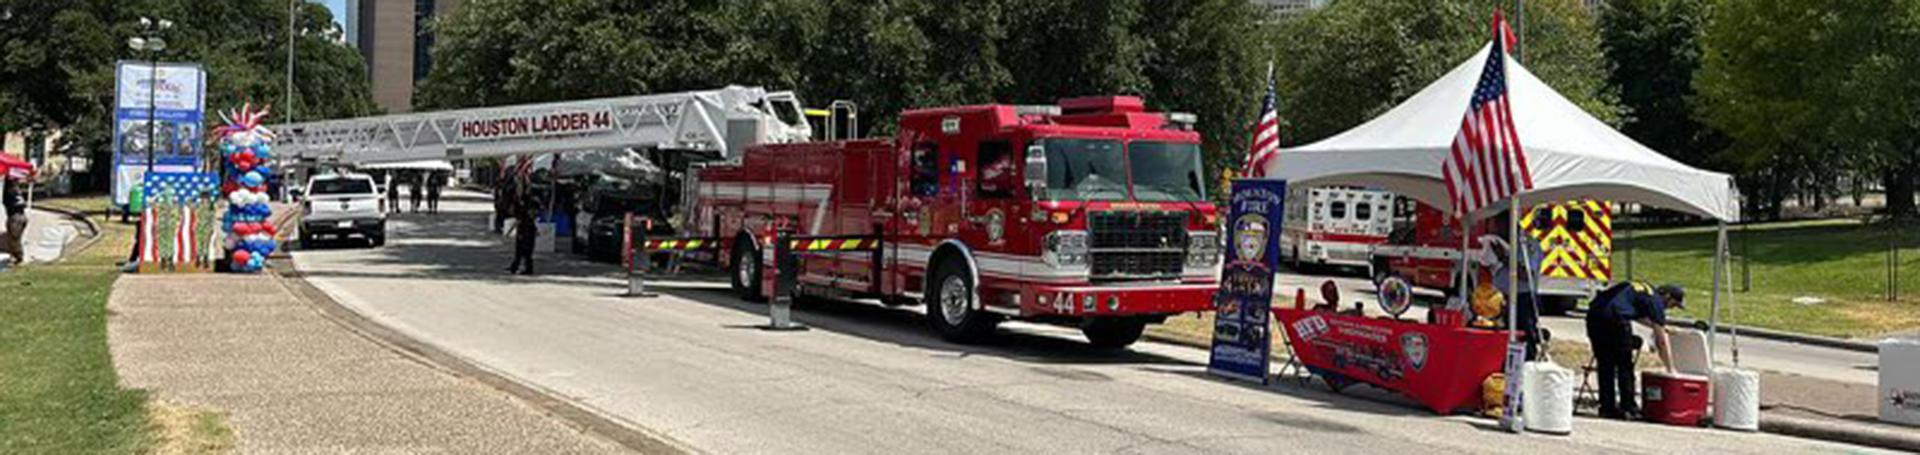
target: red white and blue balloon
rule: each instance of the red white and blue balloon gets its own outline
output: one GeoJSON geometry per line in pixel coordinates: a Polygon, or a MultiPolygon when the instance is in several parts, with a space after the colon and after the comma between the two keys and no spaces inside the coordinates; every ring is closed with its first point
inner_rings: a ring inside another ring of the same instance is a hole
{"type": "Polygon", "coordinates": [[[226,180],[221,187],[229,206],[223,218],[223,228],[226,234],[225,247],[230,260],[230,269],[237,272],[256,272],[266,267],[266,259],[277,247],[277,228],[270,222],[272,213],[267,192],[267,177],[270,173],[270,146],[274,133],[262,124],[268,109],[254,111],[250,104],[222,115],[227,123],[214,131],[224,163],[226,180]]]}

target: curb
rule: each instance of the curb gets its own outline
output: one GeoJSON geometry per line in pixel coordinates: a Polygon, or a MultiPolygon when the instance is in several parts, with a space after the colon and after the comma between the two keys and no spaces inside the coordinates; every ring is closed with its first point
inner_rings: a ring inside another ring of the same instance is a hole
{"type": "Polygon", "coordinates": [[[1763,413],[1759,423],[1760,431],[1804,438],[1853,444],[1900,451],[1920,452],[1920,432],[1893,428],[1883,428],[1866,424],[1839,423],[1822,420],[1763,413]]]}
{"type": "Polygon", "coordinates": [[[87,228],[91,232],[90,236],[97,237],[100,235],[101,231],[97,223],[93,221],[84,213],[68,209],[55,207],[35,206],[30,209],[55,213],[84,223],[87,228]]]}
{"type": "Polygon", "coordinates": [[[291,256],[274,260],[280,263],[267,272],[286,290],[334,323],[386,349],[449,375],[474,381],[501,393],[584,433],[600,437],[636,453],[651,454],[693,454],[699,451],[682,442],[618,416],[609,414],[559,393],[515,378],[401,333],[347,307],[311,283],[293,265],[291,256]]]}
{"type": "MultiPolygon", "coordinates": [[[[1715,332],[1731,334],[1736,328],[1741,335],[1752,336],[1759,338],[1867,353],[1878,353],[1878,345],[1873,343],[1823,336],[1788,332],[1769,329],[1721,324],[1715,332]]],[[[1674,318],[1675,323],[1689,326],[1704,322],[1679,318],[1674,318]]]]}
{"type": "MultiPolygon", "coordinates": [[[[1825,336],[1805,334],[1729,324],[1720,324],[1714,332],[1731,335],[1736,329],[1742,335],[1771,340],[1868,353],[1878,353],[1877,343],[1852,340],[1825,336]]],[[[1689,327],[1699,324],[1705,325],[1704,321],[1682,318],[1671,318],[1672,325],[1689,327]]],[[[1586,311],[1577,309],[1567,312],[1568,316],[1575,317],[1583,316],[1586,311]]]]}
{"type": "Polygon", "coordinates": [[[87,239],[75,246],[63,250],[61,256],[53,261],[54,263],[63,262],[69,258],[74,252],[83,251],[90,248],[103,239],[103,232],[98,225],[82,212],[62,208],[48,207],[33,207],[29,210],[40,210],[61,215],[82,222],[90,232],[87,239]]]}

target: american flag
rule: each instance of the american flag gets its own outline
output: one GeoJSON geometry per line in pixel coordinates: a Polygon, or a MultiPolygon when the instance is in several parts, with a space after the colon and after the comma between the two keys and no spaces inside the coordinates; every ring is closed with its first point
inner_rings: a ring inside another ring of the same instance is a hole
{"type": "Polygon", "coordinates": [[[1274,157],[1279,149],[1279,121],[1277,116],[1272,65],[1269,64],[1266,89],[1258,120],[1255,126],[1252,143],[1248,151],[1243,172],[1243,176],[1256,178],[1265,176],[1265,163],[1274,157]]]}
{"type": "Polygon", "coordinates": [[[1451,148],[1452,153],[1443,163],[1443,174],[1455,216],[1463,216],[1534,187],[1528,163],[1514,128],[1505,75],[1505,49],[1512,44],[1512,36],[1502,16],[1496,11],[1494,19],[1495,40],[1459,131],[1451,148]]]}

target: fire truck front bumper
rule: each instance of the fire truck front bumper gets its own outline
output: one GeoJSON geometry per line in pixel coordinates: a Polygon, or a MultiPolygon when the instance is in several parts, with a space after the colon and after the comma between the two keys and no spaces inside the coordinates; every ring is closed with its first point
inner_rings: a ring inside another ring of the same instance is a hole
{"type": "Polygon", "coordinates": [[[1218,289],[1217,283],[1189,284],[1115,285],[1107,286],[1085,285],[1035,285],[1024,292],[1029,298],[1026,306],[1027,313],[1066,316],[1122,316],[1168,314],[1212,310],[1212,297],[1218,289]]]}

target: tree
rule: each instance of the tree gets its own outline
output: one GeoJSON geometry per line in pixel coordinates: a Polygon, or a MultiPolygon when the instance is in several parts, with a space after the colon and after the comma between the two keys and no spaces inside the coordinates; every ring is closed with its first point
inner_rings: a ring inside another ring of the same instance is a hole
{"type": "Polygon", "coordinates": [[[1915,113],[1920,107],[1920,92],[1913,81],[1920,34],[1914,22],[1920,14],[1920,0],[1857,2],[1830,0],[1743,0],[1717,2],[1702,38],[1703,66],[1693,82],[1700,95],[1699,115],[1707,124],[1725,132],[1732,141],[1728,157],[1743,166],[1743,187],[1765,204],[1758,207],[1777,217],[1781,201],[1807,186],[1829,185],[1843,166],[1882,176],[1891,215],[1904,216],[1913,213],[1913,174],[1919,169],[1920,125],[1915,113]]]}
{"type": "MultiPolygon", "coordinates": [[[[1512,2],[1493,0],[1381,0],[1340,2],[1283,22],[1276,30],[1274,58],[1279,67],[1280,111],[1291,133],[1283,135],[1283,143],[1300,144],[1322,139],[1357,125],[1385,111],[1414,94],[1491,41],[1490,19],[1496,7],[1507,7],[1512,2]]],[[[1617,98],[1603,79],[1606,67],[1592,18],[1575,0],[1526,1],[1524,55],[1525,66],[1567,98],[1604,121],[1618,122],[1617,98]]]]}
{"type": "Polygon", "coordinates": [[[809,103],[853,100],[862,110],[862,127],[870,134],[887,134],[900,111],[925,106],[992,103],[1050,104],[1064,97],[1101,94],[1147,95],[1154,108],[1195,112],[1214,158],[1239,153],[1257,74],[1248,62],[1263,46],[1252,7],[1239,0],[1156,0],[1144,3],[1089,0],[983,0],[964,2],[929,0],[733,0],[718,2],[664,1],[641,5],[617,0],[562,0],[535,7],[507,0],[474,0],[436,25],[435,68],[420,90],[421,105],[431,108],[482,106],[688,90],[739,84],[798,90],[809,103]]]}
{"type": "Polygon", "coordinates": [[[1600,32],[1605,52],[1611,65],[1608,82],[1619,88],[1622,109],[1621,132],[1651,148],[1690,165],[1705,166],[1710,164],[1725,140],[1697,120],[1692,105],[1696,94],[1692,81],[1700,65],[1699,35],[1707,17],[1709,0],[1616,0],[1606,4],[1599,16],[1600,32]]]}
{"type": "MultiPolygon", "coordinates": [[[[123,44],[137,32],[136,20],[143,16],[172,19],[176,26],[161,34],[169,48],[155,57],[163,61],[200,62],[208,73],[206,106],[210,111],[237,107],[243,103],[285,105],[287,3],[275,0],[156,0],[134,1],[82,0],[73,2],[9,1],[0,5],[0,60],[0,130],[37,129],[66,129],[63,147],[90,152],[96,165],[93,174],[100,177],[109,172],[115,65],[118,60],[145,60],[147,56],[123,44]]],[[[324,6],[302,2],[294,40],[297,56],[294,109],[301,121],[370,114],[374,110],[358,51],[333,42],[341,33],[324,6]]],[[[103,186],[107,179],[95,178],[94,184],[103,186]]]]}

